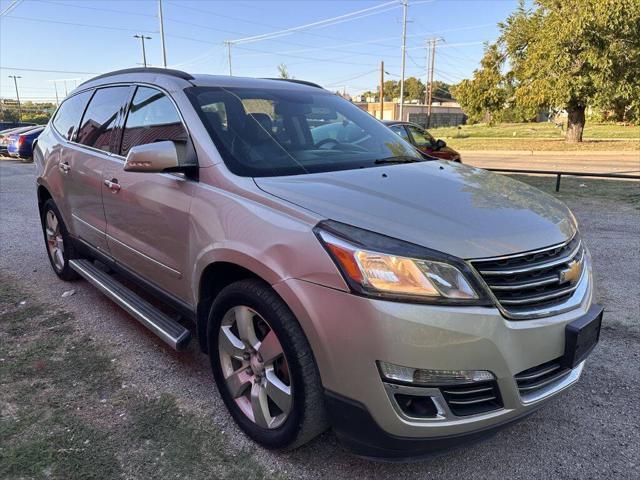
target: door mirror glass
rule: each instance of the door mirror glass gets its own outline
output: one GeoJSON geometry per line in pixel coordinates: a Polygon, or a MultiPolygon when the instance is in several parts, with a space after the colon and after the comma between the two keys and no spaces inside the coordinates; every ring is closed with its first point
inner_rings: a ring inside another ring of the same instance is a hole
{"type": "Polygon", "coordinates": [[[436,142],[436,148],[441,149],[445,147],[446,147],[446,143],[444,140],[440,139],[439,138],[436,142]]]}
{"type": "Polygon", "coordinates": [[[129,149],[124,167],[124,171],[158,173],[173,170],[179,168],[179,162],[175,144],[171,141],[161,141],[159,142],[134,146],[129,149]]]}

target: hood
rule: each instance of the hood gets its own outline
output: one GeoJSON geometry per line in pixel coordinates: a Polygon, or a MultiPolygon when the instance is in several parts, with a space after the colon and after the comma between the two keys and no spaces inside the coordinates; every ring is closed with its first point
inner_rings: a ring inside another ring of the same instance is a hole
{"type": "Polygon", "coordinates": [[[320,216],[383,234],[466,259],[506,255],[541,248],[569,240],[575,234],[576,226],[570,211],[563,203],[533,187],[505,176],[457,163],[432,161],[425,162],[293,176],[256,178],[255,182],[263,191],[314,212],[320,216]]]}

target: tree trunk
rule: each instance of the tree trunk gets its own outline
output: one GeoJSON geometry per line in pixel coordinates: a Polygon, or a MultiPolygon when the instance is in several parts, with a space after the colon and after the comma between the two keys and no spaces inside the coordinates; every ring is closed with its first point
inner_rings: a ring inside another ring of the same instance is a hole
{"type": "Polygon", "coordinates": [[[583,132],[585,124],[585,105],[580,104],[569,105],[566,109],[568,115],[566,136],[565,138],[567,143],[573,143],[582,142],[583,138],[583,132]]]}

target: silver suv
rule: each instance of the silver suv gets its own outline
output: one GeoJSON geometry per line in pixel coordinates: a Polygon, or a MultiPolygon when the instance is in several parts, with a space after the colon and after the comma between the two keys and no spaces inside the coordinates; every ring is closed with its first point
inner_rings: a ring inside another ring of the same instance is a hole
{"type": "Polygon", "coordinates": [[[586,357],[598,340],[603,309],[594,304],[590,254],[581,240],[575,218],[561,202],[525,184],[469,166],[426,158],[376,119],[340,97],[307,82],[213,76],[150,68],[116,71],[83,83],[63,102],[36,144],[37,192],[46,244],[52,267],[63,281],[84,277],[175,349],[183,349],[194,333],[202,351],[209,355],[216,384],[233,418],[251,438],[268,448],[291,449],[303,444],[330,426],[359,455],[403,459],[477,439],[527,414],[578,380],[586,357]]]}

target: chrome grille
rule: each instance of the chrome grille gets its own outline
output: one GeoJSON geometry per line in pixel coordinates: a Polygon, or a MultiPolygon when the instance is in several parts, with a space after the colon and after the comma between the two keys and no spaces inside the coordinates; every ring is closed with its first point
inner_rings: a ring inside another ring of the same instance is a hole
{"type": "Polygon", "coordinates": [[[502,408],[503,406],[498,387],[495,381],[451,386],[440,388],[444,398],[453,414],[457,416],[466,416],[484,413],[502,408]]]}
{"type": "Polygon", "coordinates": [[[520,315],[537,312],[563,303],[569,299],[577,288],[584,272],[584,257],[585,253],[577,234],[572,240],[564,244],[531,252],[497,258],[473,260],[471,262],[491,290],[503,309],[509,314],[520,315]]]}
{"type": "Polygon", "coordinates": [[[561,359],[557,359],[526,370],[514,376],[521,396],[526,397],[562,378],[570,372],[570,369],[562,366],[561,359]]]}

